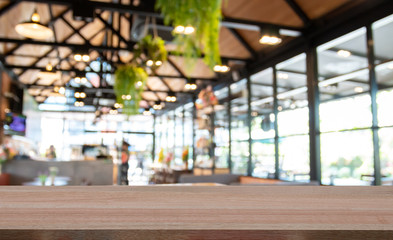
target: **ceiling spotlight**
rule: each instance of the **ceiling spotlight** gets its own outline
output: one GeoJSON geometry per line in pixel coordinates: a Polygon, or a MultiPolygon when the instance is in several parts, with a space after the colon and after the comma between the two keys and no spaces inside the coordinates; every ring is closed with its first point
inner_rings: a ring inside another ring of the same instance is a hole
{"type": "Polygon", "coordinates": [[[262,35],[259,41],[260,44],[272,45],[276,45],[281,43],[282,41],[282,39],[279,33],[279,30],[275,28],[272,28],[268,29],[261,29],[262,35]]]}
{"type": "Polygon", "coordinates": [[[36,10],[34,10],[34,12],[31,17],[30,21],[17,24],[15,27],[16,32],[21,35],[28,38],[42,40],[47,39],[53,36],[54,35],[52,29],[40,23],[40,17],[36,10]]]}
{"type": "Polygon", "coordinates": [[[283,107],[282,106],[278,106],[277,110],[278,108],[278,111],[282,111],[283,109],[283,107]]]}
{"type": "Polygon", "coordinates": [[[356,93],[360,93],[364,92],[364,89],[361,87],[355,87],[354,90],[356,93]]]}
{"type": "Polygon", "coordinates": [[[229,71],[230,69],[230,67],[226,65],[215,65],[213,69],[216,73],[217,72],[224,73],[229,71]]]}
{"type": "Polygon", "coordinates": [[[166,98],[166,101],[169,102],[176,102],[177,99],[175,93],[173,92],[169,92],[166,98]]]}
{"type": "Polygon", "coordinates": [[[180,25],[179,25],[174,28],[173,32],[177,34],[183,34],[187,35],[191,34],[195,32],[195,28],[191,26],[187,26],[187,27],[180,25]]]}
{"type": "Polygon", "coordinates": [[[341,57],[346,58],[350,56],[351,56],[351,52],[346,50],[339,50],[338,52],[337,50],[337,55],[341,57]]]}
{"type": "Polygon", "coordinates": [[[150,67],[154,64],[153,60],[148,60],[146,63],[146,65],[150,67]]]}
{"type": "Polygon", "coordinates": [[[156,67],[157,66],[161,66],[162,65],[162,61],[159,60],[155,62],[156,67]]]}
{"type": "Polygon", "coordinates": [[[161,101],[156,101],[154,105],[153,104],[153,109],[156,110],[161,110],[163,106],[162,107],[161,101]]]}
{"type": "Polygon", "coordinates": [[[142,81],[139,81],[135,84],[139,87],[143,85],[142,81]]]}
{"type": "Polygon", "coordinates": [[[53,67],[51,63],[48,63],[46,66],[46,71],[50,72],[51,71],[53,70],[53,67]]]}
{"type": "Polygon", "coordinates": [[[286,73],[278,73],[277,77],[281,79],[288,79],[289,77],[290,76],[286,73]]]}

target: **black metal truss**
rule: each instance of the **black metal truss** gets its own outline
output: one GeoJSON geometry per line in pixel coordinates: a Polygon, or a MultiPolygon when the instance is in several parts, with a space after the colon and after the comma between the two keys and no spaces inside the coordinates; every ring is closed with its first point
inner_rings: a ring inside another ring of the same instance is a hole
{"type": "Polygon", "coordinates": [[[295,0],[285,0],[286,2],[296,14],[302,21],[305,26],[309,26],[311,24],[311,20],[310,19],[300,6],[298,4],[295,0]]]}

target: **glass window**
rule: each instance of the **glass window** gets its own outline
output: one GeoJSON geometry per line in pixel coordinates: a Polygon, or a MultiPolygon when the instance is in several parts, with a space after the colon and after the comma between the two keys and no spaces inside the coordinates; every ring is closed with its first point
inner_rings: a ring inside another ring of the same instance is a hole
{"type": "Polygon", "coordinates": [[[381,173],[382,175],[382,184],[388,185],[392,185],[393,183],[393,128],[383,128],[379,130],[380,148],[381,173]]]}
{"type": "Polygon", "coordinates": [[[269,68],[251,76],[251,86],[252,100],[251,104],[252,112],[252,125],[251,129],[252,145],[252,169],[253,167],[252,175],[256,177],[270,178],[274,177],[275,167],[275,152],[274,139],[275,135],[274,124],[275,119],[273,107],[273,72],[272,68],[269,68]]]}
{"type": "Polygon", "coordinates": [[[373,175],[373,153],[372,134],[371,130],[357,130],[353,131],[346,131],[321,134],[321,151],[322,173],[322,184],[331,185],[371,185],[372,183],[369,176],[373,175]]]}
{"type": "Polygon", "coordinates": [[[232,172],[236,174],[247,174],[247,166],[249,154],[249,147],[248,140],[249,138],[247,120],[248,122],[248,107],[247,100],[248,96],[247,94],[246,79],[230,85],[231,91],[231,113],[232,117],[231,128],[231,133],[232,165],[232,172]]]}

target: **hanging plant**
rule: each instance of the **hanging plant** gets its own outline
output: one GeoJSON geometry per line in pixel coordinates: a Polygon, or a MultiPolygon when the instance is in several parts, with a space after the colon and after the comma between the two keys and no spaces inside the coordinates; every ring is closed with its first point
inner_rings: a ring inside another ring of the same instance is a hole
{"type": "Polygon", "coordinates": [[[142,98],[142,93],[148,77],[148,75],[144,69],[131,64],[118,67],[115,73],[115,77],[114,90],[116,97],[118,103],[123,104],[123,113],[128,115],[139,114],[139,103],[142,98]]]}
{"type": "Polygon", "coordinates": [[[135,46],[134,55],[135,53],[135,58],[141,58],[145,65],[154,69],[157,68],[163,64],[167,59],[167,51],[165,47],[165,41],[159,37],[157,36],[153,37],[152,35],[147,35],[137,44],[135,46]]]}
{"type": "MultiPolygon", "coordinates": [[[[175,34],[174,42],[178,45],[178,50],[185,57],[187,66],[191,66],[195,62],[196,58],[200,57],[202,52],[205,54],[204,61],[212,70],[215,65],[221,64],[221,62],[218,43],[221,17],[221,0],[157,0],[155,5],[156,9],[161,11],[164,16],[164,23],[167,25],[172,24],[173,27],[183,26],[184,34],[175,34]],[[194,29],[187,32],[186,28],[192,26],[194,29]]],[[[187,68],[187,72],[192,69],[187,68]]]]}

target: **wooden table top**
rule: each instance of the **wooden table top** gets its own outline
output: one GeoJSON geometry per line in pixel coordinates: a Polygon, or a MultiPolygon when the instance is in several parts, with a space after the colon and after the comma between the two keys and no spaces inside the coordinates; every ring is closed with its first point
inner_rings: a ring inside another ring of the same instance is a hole
{"type": "Polygon", "coordinates": [[[393,187],[338,187],[316,186],[141,186],[130,187],[126,186],[88,186],[44,187],[6,186],[0,188],[0,239],[128,239],[132,238],[151,239],[258,239],[262,237],[269,239],[333,239],[375,239],[393,239],[393,187]]]}

